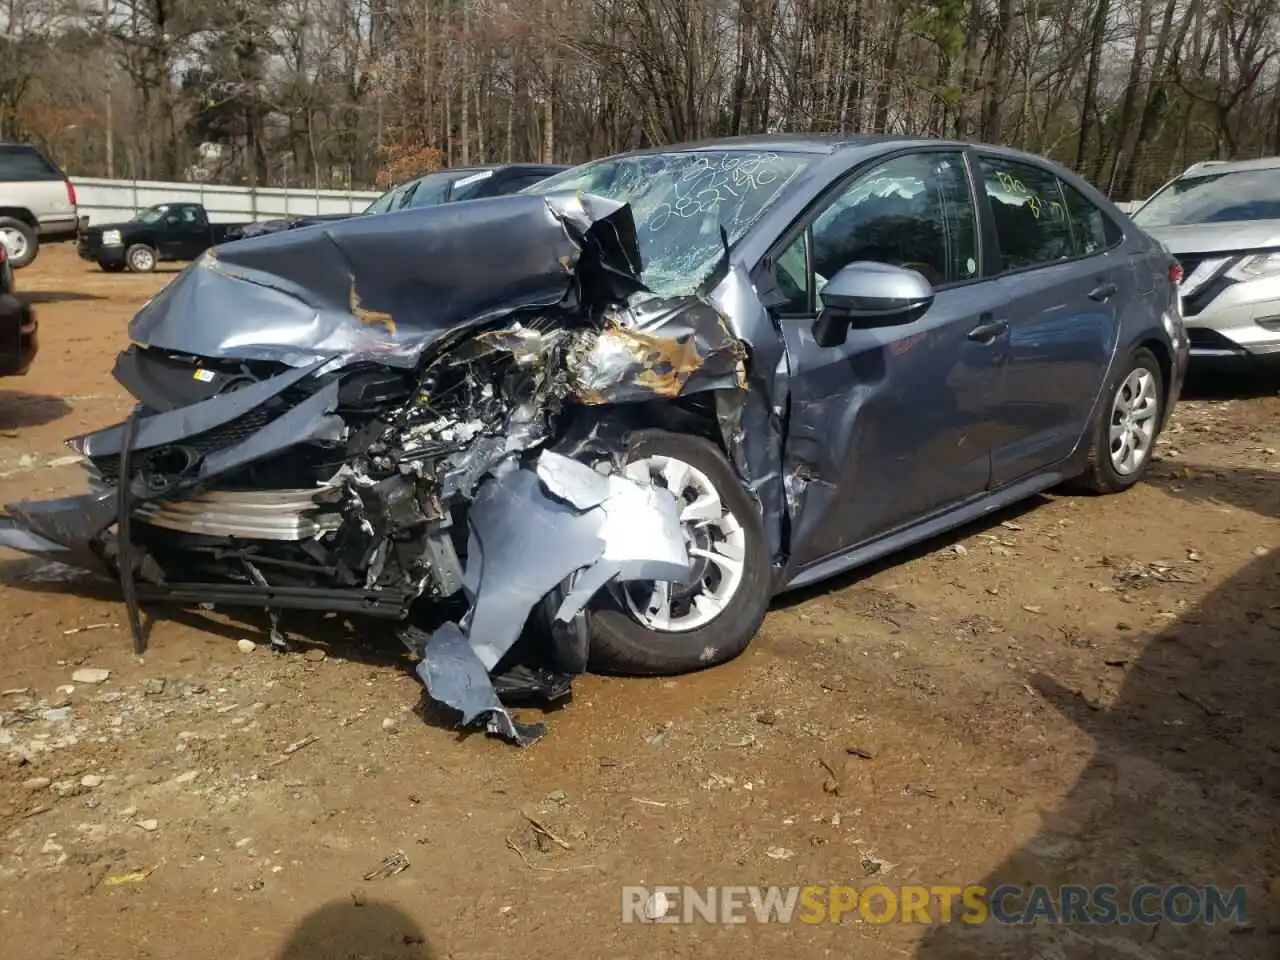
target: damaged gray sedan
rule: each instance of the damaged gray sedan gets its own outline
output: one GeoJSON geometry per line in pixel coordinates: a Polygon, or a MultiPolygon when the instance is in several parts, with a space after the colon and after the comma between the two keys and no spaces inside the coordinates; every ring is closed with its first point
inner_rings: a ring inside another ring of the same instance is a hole
{"type": "Polygon", "coordinates": [[[921,140],[738,139],[635,153],[576,167],[518,195],[352,220],[219,246],[194,263],[137,314],[114,374],[138,401],[125,423],[70,440],[89,470],[89,493],[57,500],[13,503],[0,521],[0,545],[119,578],[138,645],[141,602],[262,607],[283,646],[282,612],[316,609],[395,621],[431,697],[518,744],[538,738],[541,725],[517,723],[508,707],[521,696],[560,697],[586,668],[641,674],[679,673],[724,662],[748,646],[776,592],[819,580],[1071,478],[1101,493],[1123,490],[1141,478],[1184,374],[1187,348],[1167,254],[1082,181],[1042,160],[1009,151],[921,140]]]}

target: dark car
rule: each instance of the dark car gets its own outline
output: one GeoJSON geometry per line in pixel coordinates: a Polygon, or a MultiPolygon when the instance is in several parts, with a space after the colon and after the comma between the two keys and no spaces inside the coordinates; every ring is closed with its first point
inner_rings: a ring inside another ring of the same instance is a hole
{"type": "Polygon", "coordinates": [[[130,271],[140,273],[152,273],[160,262],[193,260],[211,247],[227,241],[247,224],[211,222],[204,206],[198,203],[179,202],[154,205],[142,210],[129,221],[89,226],[81,231],[76,245],[80,258],[97,264],[106,272],[130,271]]]}
{"type": "Polygon", "coordinates": [[[359,214],[332,214],[261,221],[247,226],[238,232],[237,239],[347,219],[352,217],[514,193],[567,169],[567,165],[556,165],[516,163],[507,165],[453,168],[428,174],[391,188],[359,214]]]}
{"type": "Polygon", "coordinates": [[[14,376],[26,374],[38,351],[37,324],[32,307],[16,296],[14,290],[14,273],[8,258],[6,246],[0,242],[0,376],[14,376]]]}
{"type": "Polygon", "coordinates": [[[514,195],[365,217],[228,245],[183,273],[136,315],[115,375],[141,404],[127,422],[71,441],[90,467],[94,491],[82,497],[10,505],[0,545],[120,575],[132,619],[141,600],[344,611],[397,620],[430,696],[522,744],[540,733],[514,722],[506,704],[517,695],[559,696],[585,668],[662,675],[714,666],[745,650],[776,593],[814,583],[1063,483],[1118,494],[1143,478],[1184,377],[1188,354],[1172,257],[1086,182],[1050,161],[1009,149],[920,139],[763,137],[659,148],[591,162],[514,195]]]}

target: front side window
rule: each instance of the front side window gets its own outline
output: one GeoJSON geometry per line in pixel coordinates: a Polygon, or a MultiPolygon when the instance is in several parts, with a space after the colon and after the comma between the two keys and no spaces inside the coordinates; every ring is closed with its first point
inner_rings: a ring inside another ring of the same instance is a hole
{"type": "Polygon", "coordinates": [[[1056,176],[1037,167],[997,158],[982,158],[980,162],[982,176],[991,207],[1000,250],[1002,271],[1018,270],[1072,258],[1075,254],[1066,204],[1056,176]]]}
{"type": "Polygon", "coordinates": [[[1132,218],[1140,227],[1147,228],[1180,225],[1272,219],[1280,219],[1280,169],[1265,169],[1201,174],[1177,179],[1155,194],[1132,218]]]}
{"type": "Polygon", "coordinates": [[[820,310],[821,287],[842,268],[854,262],[871,261],[918,270],[937,288],[978,278],[979,264],[975,209],[961,152],[916,154],[894,158],[857,177],[820,213],[809,228],[779,256],[774,270],[780,292],[786,300],[779,312],[802,316],[820,310]]]}
{"type": "Polygon", "coordinates": [[[146,208],[134,216],[134,222],[138,222],[146,224],[154,224],[158,223],[165,218],[170,209],[169,205],[163,204],[146,208]]]}

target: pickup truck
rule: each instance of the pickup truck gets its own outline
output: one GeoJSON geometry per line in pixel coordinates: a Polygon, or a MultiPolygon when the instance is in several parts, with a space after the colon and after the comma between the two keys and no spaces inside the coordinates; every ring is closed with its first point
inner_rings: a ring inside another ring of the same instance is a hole
{"type": "Polygon", "coordinates": [[[6,249],[8,263],[12,269],[25,267],[35,260],[41,244],[73,240],[77,234],[79,223],[75,188],[62,171],[34,146],[28,144],[0,143],[0,242],[6,249]]]}
{"type": "Polygon", "coordinates": [[[15,296],[13,286],[13,271],[8,257],[6,244],[0,243],[0,376],[16,376],[25,374],[31,365],[37,352],[37,325],[31,306],[15,296]]]}
{"type": "Polygon", "coordinates": [[[96,263],[104,272],[120,272],[126,270],[138,273],[148,273],[155,270],[159,262],[193,260],[209,248],[237,237],[248,223],[211,223],[202,204],[181,202],[156,205],[143,210],[127,222],[89,226],[81,231],[76,245],[81,259],[96,263]]]}

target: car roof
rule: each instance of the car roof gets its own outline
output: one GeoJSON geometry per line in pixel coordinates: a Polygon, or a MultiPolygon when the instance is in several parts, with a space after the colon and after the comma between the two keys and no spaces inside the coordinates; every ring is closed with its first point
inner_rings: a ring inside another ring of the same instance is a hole
{"type": "Polygon", "coordinates": [[[1181,174],[1177,179],[1189,179],[1218,174],[1251,171],[1280,170],[1280,156],[1235,161],[1206,161],[1194,164],[1181,174]]]}
{"type": "Polygon", "coordinates": [[[855,152],[872,155],[891,151],[900,147],[917,147],[924,146],[979,150],[983,152],[1058,166],[1052,159],[999,145],[972,141],[958,141],[925,136],[825,134],[789,134],[788,133],[717,138],[645,148],[630,152],[626,156],[686,152],[745,150],[830,156],[846,152],[855,152]]]}
{"type": "Polygon", "coordinates": [[[917,142],[916,138],[905,138],[883,135],[809,134],[778,133],[714,138],[644,148],[631,152],[630,155],[733,150],[751,150],[779,152],[822,154],[832,154],[846,148],[864,148],[868,146],[896,142],[917,142]]]}

